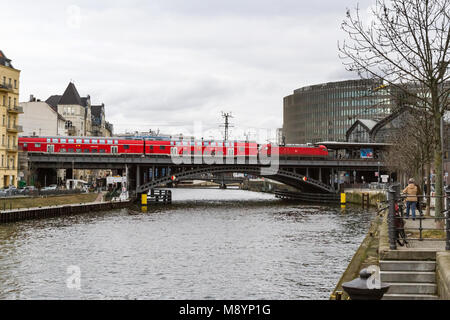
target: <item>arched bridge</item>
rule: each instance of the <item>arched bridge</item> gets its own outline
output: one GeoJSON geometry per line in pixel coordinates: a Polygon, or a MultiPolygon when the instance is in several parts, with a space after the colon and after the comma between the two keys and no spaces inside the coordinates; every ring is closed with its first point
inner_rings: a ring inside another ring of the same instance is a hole
{"type": "Polygon", "coordinates": [[[212,173],[212,174],[225,173],[231,173],[235,172],[251,174],[256,176],[265,177],[277,181],[302,189],[303,186],[306,186],[317,191],[324,192],[334,192],[334,189],[330,186],[315,179],[309,178],[304,175],[283,169],[279,169],[274,172],[269,172],[269,170],[264,171],[264,168],[260,168],[253,166],[225,166],[211,166],[199,168],[194,168],[189,170],[185,170],[142,184],[136,188],[137,193],[144,193],[149,191],[150,189],[173,182],[173,176],[177,180],[193,178],[201,174],[212,173]]]}

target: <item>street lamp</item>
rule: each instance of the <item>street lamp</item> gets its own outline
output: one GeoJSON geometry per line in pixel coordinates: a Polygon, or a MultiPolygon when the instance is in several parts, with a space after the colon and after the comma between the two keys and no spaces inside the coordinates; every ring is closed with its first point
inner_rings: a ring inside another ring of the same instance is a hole
{"type": "Polygon", "coordinates": [[[380,163],[378,160],[378,184],[380,184],[380,163]]]}

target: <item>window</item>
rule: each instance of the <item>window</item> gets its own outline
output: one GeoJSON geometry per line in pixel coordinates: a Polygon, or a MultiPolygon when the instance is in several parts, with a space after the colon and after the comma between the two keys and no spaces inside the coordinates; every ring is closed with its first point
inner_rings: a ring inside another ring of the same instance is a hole
{"type": "Polygon", "coordinates": [[[100,145],[101,144],[105,144],[105,140],[99,140],[100,145]]]}
{"type": "Polygon", "coordinates": [[[100,149],[99,152],[101,153],[105,153],[105,150],[104,149],[100,149]]]}
{"type": "Polygon", "coordinates": [[[76,139],[76,143],[79,144],[83,143],[82,142],[82,139],[76,139]]]}
{"type": "Polygon", "coordinates": [[[90,152],[89,149],[83,149],[84,154],[85,153],[89,153],[90,152]]]}
{"type": "Polygon", "coordinates": [[[53,138],[52,141],[54,143],[58,143],[58,139],[57,138],[53,138]]]}
{"type": "Polygon", "coordinates": [[[89,139],[84,139],[84,143],[88,143],[86,144],[90,143],[90,140],[89,139]]]}
{"type": "Polygon", "coordinates": [[[126,150],[130,149],[129,148],[129,145],[123,145],[123,149],[126,150]]]}
{"type": "Polygon", "coordinates": [[[97,149],[92,149],[92,153],[97,153],[97,149]]]}
{"type": "Polygon", "coordinates": [[[73,143],[76,141],[73,139],[68,139],[68,143],[74,144],[73,143]]]}
{"type": "Polygon", "coordinates": [[[108,145],[109,144],[112,144],[114,142],[111,140],[107,140],[108,145]]]}
{"type": "Polygon", "coordinates": [[[98,142],[98,140],[96,139],[92,139],[92,144],[97,144],[98,142]]]}
{"type": "Polygon", "coordinates": [[[17,80],[14,80],[14,88],[17,89],[17,80]]]}
{"type": "Polygon", "coordinates": [[[61,153],[65,153],[66,151],[66,149],[65,148],[61,148],[60,151],[61,153]]]}
{"type": "Polygon", "coordinates": [[[26,148],[27,147],[27,143],[25,143],[22,145],[26,148]]]}
{"type": "Polygon", "coordinates": [[[76,149],[77,154],[78,153],[81,153],[82,151],[82,149],[76,149]]]}
{"type": "Polygon", "coordinates": [[[165,150],[165,146],[160,146],[160,150],[165,150]]]}
{"type": "Polygon", "coordinates": [[[114,144],[118,144],[118,140],[114,140],[114,144]]]}
{"type": "Polygon", "coordinates": [[[68,151],[69,153],[73,153],[74,151],[74,149],[73,148],[69,148],[68,151]]]}
{"type": "Polygon", "coordinates": [[[41,144],[39,143],[35,143],[35,148],[40,148],[41,146],[41,144]]]}
{"type": "Polygon", "coordinates": [[[61,140],[60,138],[61,142],[62,143],[66,143],[67,140],[62,138],[61,140]]]}

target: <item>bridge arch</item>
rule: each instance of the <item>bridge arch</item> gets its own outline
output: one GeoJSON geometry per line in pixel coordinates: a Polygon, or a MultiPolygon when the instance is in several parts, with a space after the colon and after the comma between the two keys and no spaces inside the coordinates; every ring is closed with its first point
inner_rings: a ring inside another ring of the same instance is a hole
{"type": "MultiPolygon", "coordinates": [[[[227,173],[236,172],[245,173],[267,178],[301,189],[307,187],[321,193],[335,193],[335,190],[330,186],[320,181],[306,177],[306,176],[283,169],[279,169],[273,174],[262,174],[261,167],[247,166],[209,166],[207,167],[190,169],[174,174],[177,180],[187,179],[206,173],[227,173]]],[[[148,192],[150,189],[172,182],[172,176],[166,176],[143,184],[137,187],[137,193],[141,193],[148,192]]]]}

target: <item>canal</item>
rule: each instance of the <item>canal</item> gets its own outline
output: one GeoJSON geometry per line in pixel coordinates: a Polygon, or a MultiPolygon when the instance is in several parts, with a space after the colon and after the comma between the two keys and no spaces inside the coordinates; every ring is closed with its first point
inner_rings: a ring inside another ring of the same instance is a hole
{"type": "Polygon", "coordinates": [[[202,189],[173,189],[173,205],[151,208],[145,213],[127,209],[51,219],[25,221],[13,224],[0,225],[0,299],[270,299],[327,299],[364,237],[374,213],[364,212],[358,208],[342,211],[340,207],[286,203],[269,194],[238,190],[202,189]],[[80,271],[80,282],[66,282],[80,271]]]}

